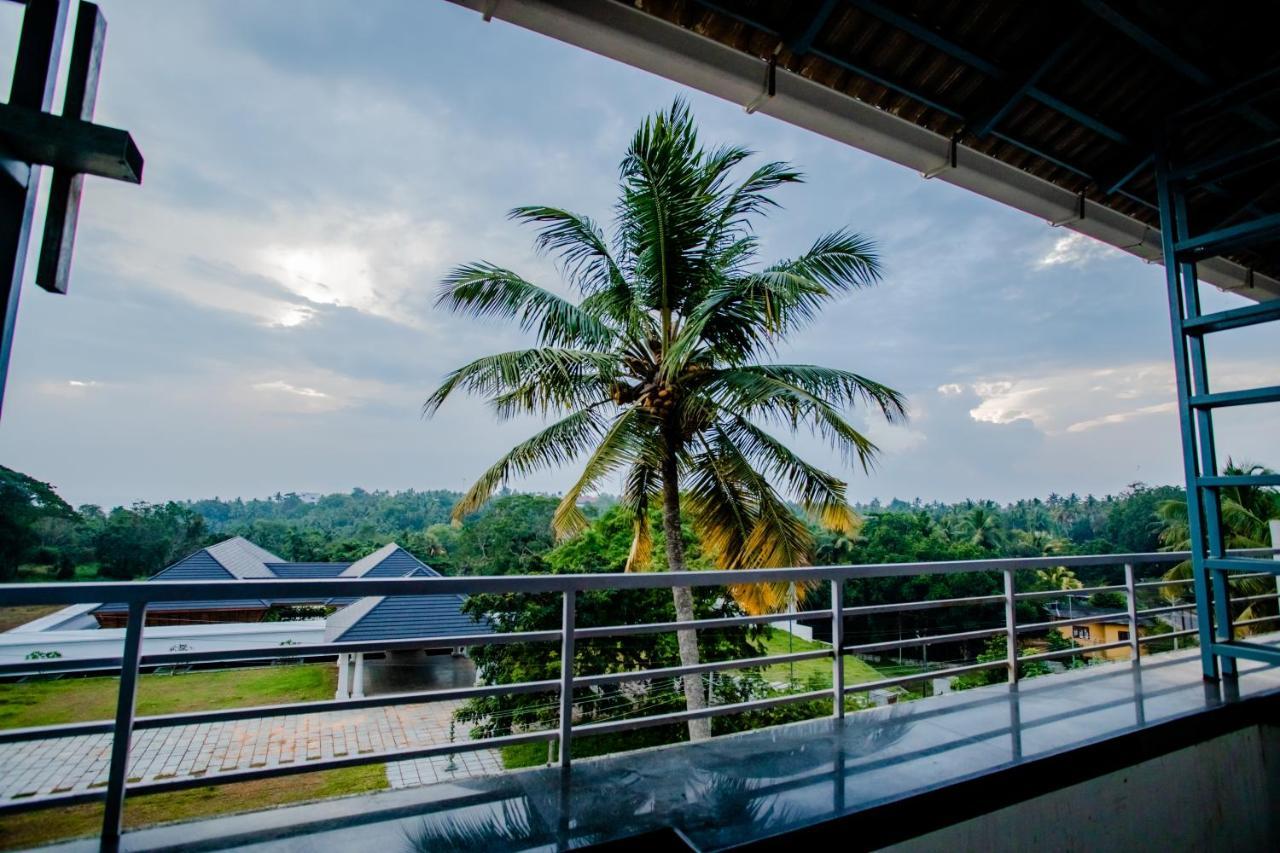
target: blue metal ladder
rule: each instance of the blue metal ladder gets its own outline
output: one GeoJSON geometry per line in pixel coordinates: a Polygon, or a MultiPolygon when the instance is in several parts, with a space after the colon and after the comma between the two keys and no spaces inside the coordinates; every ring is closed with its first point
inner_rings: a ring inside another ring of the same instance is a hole
{"type": "Polygon", "coordinates": [[[1218,408],[1280,402],[1280,386],[1213,393],[1210,389],[1204,339],[1211,334],[1280,320],[1280,299],[1210,314],[1201,313],[1196,267],[1197,261],[1280,236],[1280,215],[1263,216],[1251,221],[1193,236],[1188,225],[1187,192],[1203,170],[1171,168],[1165,156],[1156,156],[1156,171],[1163,252],[1171,321],[1189,523],[1198,630],[1204,677],[1210,679],[1236,676],[1238,658],[1280,664],[1280,649],[1236,639],[1231,610],[1229,576],[1241,572],[1280,573],[1280,563],[1270,559],[1226,556],[1219,490],[1227,487],[1280,485],[1280,475],[1225,475],[1219,474],[1212,413],[1218,408]]]}

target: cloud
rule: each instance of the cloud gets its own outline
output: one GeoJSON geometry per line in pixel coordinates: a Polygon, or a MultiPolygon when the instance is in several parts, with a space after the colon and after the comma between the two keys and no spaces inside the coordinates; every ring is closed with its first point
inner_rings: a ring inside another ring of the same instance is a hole
{"type": "Polygon", "coordinates": [[[1123,257],[1123,253],[1113,247],[1080,233],[1072,232],[1057,239],[1049,250],[1037,259],[1034,265],[1037,269],[1063,266],[1068,267],[1082,267],[1095,261],[1123,257]]]}
{"type": "Polygon", "coordinates": [[[312,388],[295,386],[277,379],[276,381],[257,383],[252,386],[258,391],[277,391],[310,398],[327,398],[331,395],[312,388]]]}
{"type": "Polygon", "coordinates": [[[1027,420],[1044,433],[1079,432],[1110,424],[1118,424],[1142,415],[1169,411],[1174,391],[1171,365],[1151,362],[1096,369],[1068,369],[1014,378],[977,381],[969,387],[980,403],[969,411],[969,416],[976,422],[1000,425],[1027,420]]]}
{"type": "Polygon", "coordinates": [[[1163,413],[1176,410],[1177,406],[1176,402],[1167,402],[1143,407],[1134,410],[1114,413],[1100,417],[1071,424],[1066,428],[1066,432],[1082,432],[1102,426],[1122,423],[1144,415],[1163,413]]]}
{"type": "Polygon", "coordinates": [[[950,383],[938,386],[937,391],[940,394],[944,396],[954,396],[963,393],[963,386],[956,383],[950,383]]]}

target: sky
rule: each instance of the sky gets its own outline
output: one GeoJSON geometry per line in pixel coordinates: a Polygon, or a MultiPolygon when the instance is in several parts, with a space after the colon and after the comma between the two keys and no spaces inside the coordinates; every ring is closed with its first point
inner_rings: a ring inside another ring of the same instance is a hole
{"type": "MultiPolygon", "coordinates": [[[[478,356],[531,343],[517,329],[434,310],[438,281],[454,265],[481,259],[508,266],[553,289],[561,288],[555,266],[532,250],[529,231],[504,218],[516,204],[552,204],[609,221],[621,154],[642,117],[685,97],[708,143],[736,143],[799,166],[809,180],[778,195],[784,208],[759,225],[763,259],[797,255],[819,234],[845,226],[877,240],[886,273],[881,286],[844,297],[780,350],[778,358],[852,369],[908,394],[912,419],[892,428],[864,410],[850,413],[883,450],[871,474],[847,466],[806,432],[791,445],[848,479],[850,498],[953,500],[1118,492],[1132,482],[1182,482],[1163,269],[988,200],[733,104],[438,0],[357,4],[99,0],[109,24],[96,121],[131,130],[147,160],[142,186],[87,180],[68,297],[25,284],[0,437],[0,463],[50,482],[74,505],[373,489],[464,489],[507,448],[539,427],[536,419],[497,423],[482,401],[459,398],[425,421],[420,406],[446,372],[478,356]]],[[[1215,337],[1210,352],[1214,390],[1279,383],[1276,335],[1252,328],[1215,337]]],[[[1262,410],[1219,414],[1219,453],[1279,466],[1280,417],[1262,410]]],[[[572,468],[513,482],[515,488],[556,492],[577,478],[572,468]]],[[[19,6],[0,3],[0,56],[12,56],[19,6]]],[[[1206,295],[1206,311],[1243,303],[1215,291],[1206,295]]]]}

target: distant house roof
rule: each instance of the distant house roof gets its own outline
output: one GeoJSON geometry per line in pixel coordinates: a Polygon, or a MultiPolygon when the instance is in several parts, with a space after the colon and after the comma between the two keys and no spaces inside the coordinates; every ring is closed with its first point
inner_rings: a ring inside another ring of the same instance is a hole
{"type": "MultiPolygon", "coordinates": [[[[330,616],[326,624],[325,641],[364,641],[456,636],[493,633],[487,621],[477,621],[461,611],[465,598],[455,594],[442,595],[370,597],[355,600],[342,610],[330,616]]],[[[399,546],[392,543],[353,564],[343,573],[344,577],[390,577],[441,576],[435,571],[399,546]]]]}
{"type": "MultiPolygon", "coordinates": [[[[362,597],[335,597],[322,602],[295,598],[257,599],[231,599],[195,602],[156,602],[147,609],[159,611],[243,610],[288,604],[321,603],[341,608],[326,620],[326,640],[370,640],[452,636],[492,632],[487,622],[477,622],[462,612],[464,597],[457,595],[362,597]]],[[[393,542],[352,563],[338,562],[288,562],[239,536],[194,552],[148,580],[233,581],[243,579],[389,578],[440,575],[436,571],[393,542]]],[[[125,604],[104,604],[93,611],[103,613],[124,611],[125,604]]]]}

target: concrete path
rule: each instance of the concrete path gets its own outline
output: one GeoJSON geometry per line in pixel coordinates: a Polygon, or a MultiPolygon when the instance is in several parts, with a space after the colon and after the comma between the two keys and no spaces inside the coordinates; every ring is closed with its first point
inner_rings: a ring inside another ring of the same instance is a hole
{"type": "MultiPolygon", "coordinates": [[[[209,777],[244,769],[311,762],[350,755],[388,752],[448,743],[451,717],[459,702],[436,702],[379,708],[306,714],[222,723],[181,726],[135,732],[129,771],[130,783],[193,776],[209,777]]],[[[0,801],[89,789],[106,785],[111,742],[110,733],[0,744],[0,801]]],[[[490,774],[501,771],[501,757],[495,749],[458,755],[451,764],[448,757],[391,762],[387,764],[388,783],[397,788],[490,774]]],[[[470,740],[466,726],[455,726],[455,743],[470,740]]]]}

